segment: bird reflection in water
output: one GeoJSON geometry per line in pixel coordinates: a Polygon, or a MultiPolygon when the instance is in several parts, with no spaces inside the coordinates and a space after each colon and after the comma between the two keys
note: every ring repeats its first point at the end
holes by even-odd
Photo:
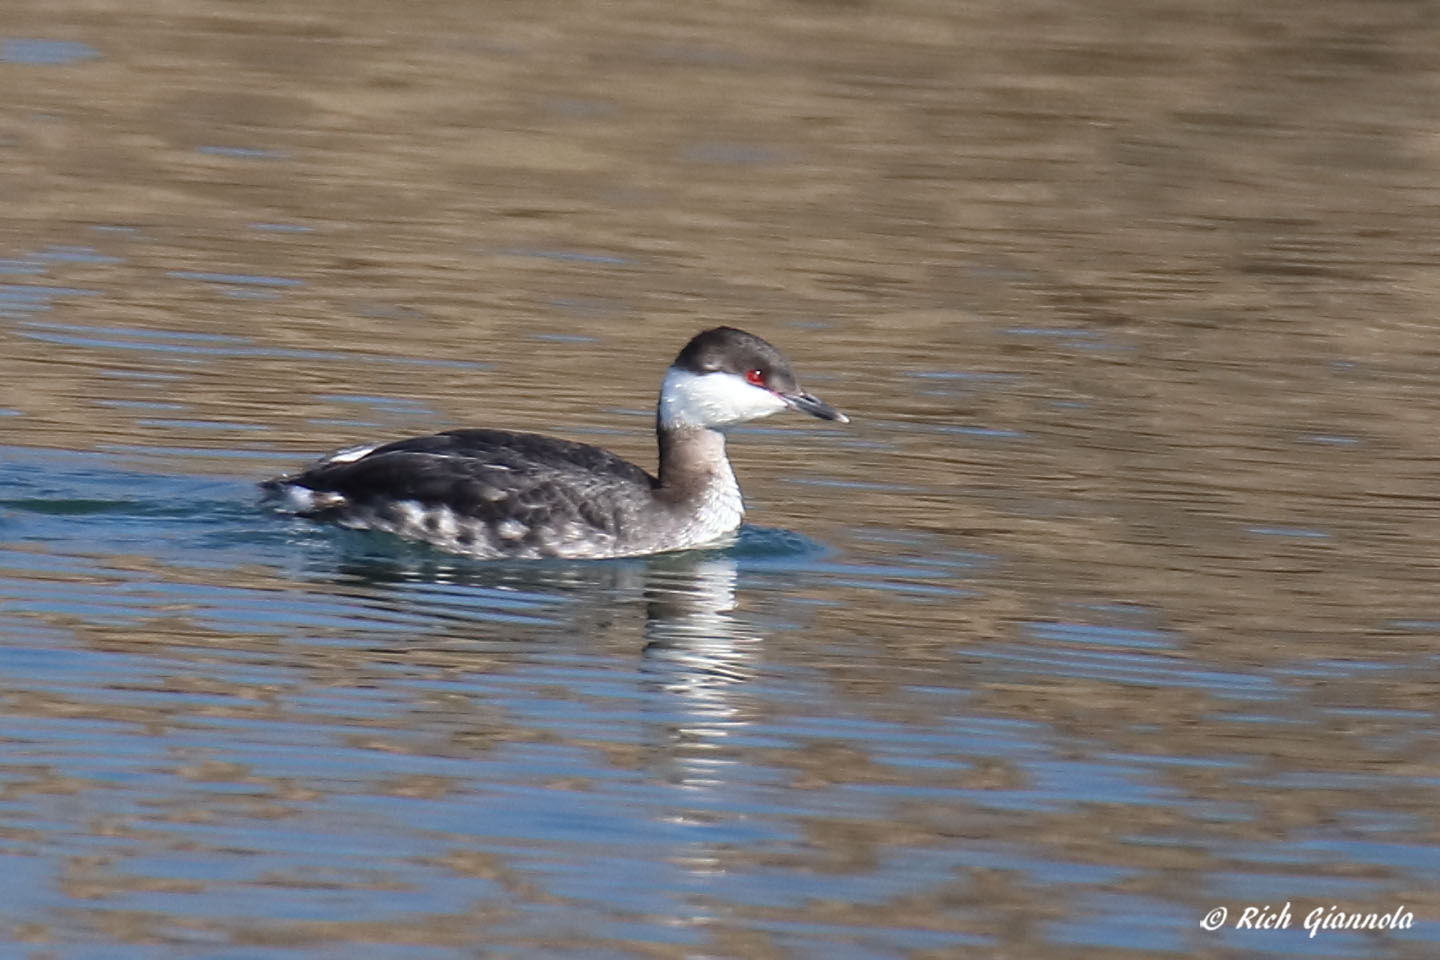
{"type": "MultiPolygon", "coordinates": [[[[727,556],[691,554],[652,562],[646,580],[645,646],[640,672],[647,694],[644,698],[647,769],[652,777],[680,790],[655,814],[658,820],[683,831],[684,841],[675,843],[668,858],[697,884],[728,873],[717,831],[723,835],[728,821],[752,805],[744,801],[752,786],[733,738],[753,721],[744,684],[755,677],[761,638],[734,614],[738,573],[735,561],[727,556]]],[[[712,919],[692,899],[678,925],[700,926],[712,919]]]]}
{"type": "MultiPolygon", "coordinates": [[[[725,738],[748,722],[742,685],[754,678],[761,638],[745,620],[735,615],[738,568],[734,558],[723,552],[690,551],[622,561],[483,563],[454,561],[429,551],[348,555],[338,572],[349,593],[367,606],[410,617],[423,610],[448,638],[447,648],[462,638],[478,641],[491,654],[499,644],[516,656],[488,666],[520,670],[561,640],[566,648],[578,643],[587,656],[621,655],[640,639],[640,655],[630,666],[640,687],[647,763],[659,780],[691,786],[713,781],[724,761],[725,738]],[[644,620],[635,636],[632,615],[636,599],[643,601],[644,620]]],[[[420,662],[431,644],[417,637],[387,651],[420,662]]]]}
{"type": "MultiPolygon", "coordinates": [[[[640,794],[626,793],[627,804],[644,795],[642,815],[656,824],[664,860],[684,875],[669,880],[696,895],[730,873],[727,845],[737,835],[766,830],[752,819],[769,779],[741,735],[758,716],[756,682],[766,683],[759,665],[763,639],[744,616],[737,616],[737,560],[723,551],[677,553],[624,561],[494,563],[456,562],[427,551],[381,556],[350,553],[336,575],[333,553],[328,576],[346,595],[393,622],[422,617],[429,629],[375,637],[368,656],[422,666],[476,671],[475,689],[499,692],[503,737],[532,743],[537,737],[565,739],[579,715],[616,745],[639,748],[620,763],[619,782],[647,787],[640,794]],[[616,685],[634,690],[635,698],[614,695],[616,685]],[[561,712],[553,710],[556,696],[573,703],[561,712]],[[508,678],[499,687],[486,679],[487,673],[508,678]]],[[[712,921],[690,898],[671,922],[688,927],[712,921]]],[[[593,733],[581,738],[591,747],[593,733]]]]}
{"type": "Polygon", "coordinates": [[[699,703],[712,701],[723,704],[728,686],[752,678],[753,646],[760,638],[747,634],[733,616],[738,569],[733,559],[721,556],[670,564],[652,563],[645,584],[646,616],[643,672],[665,689],[691,697],[699,703]]]}

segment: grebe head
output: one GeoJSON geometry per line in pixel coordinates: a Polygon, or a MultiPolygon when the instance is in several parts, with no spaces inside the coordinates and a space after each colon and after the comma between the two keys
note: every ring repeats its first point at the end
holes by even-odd
{"type": "Polygon", "coordinates": [[[717,327],[698,334],[685,346],[667,372],[662,385],[657,419],[661,429],[709,428],[720,429],[770,415],[790,407],[818,418],[846,423],[849,418],[802,389],[787,361],[773,346],[761,338],[733,327],[717,327]]]}

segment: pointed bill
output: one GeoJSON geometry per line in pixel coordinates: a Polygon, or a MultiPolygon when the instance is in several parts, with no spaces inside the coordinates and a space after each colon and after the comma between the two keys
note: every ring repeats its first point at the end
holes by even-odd
{"type": "Polygon", "coordinates": [[[849,419],[846,415],[810,394],[804,392],[792,394],[781,394],[782,399],[793,409],[806,413],[818,418],[843,423],[848,423],[849,419]]]}

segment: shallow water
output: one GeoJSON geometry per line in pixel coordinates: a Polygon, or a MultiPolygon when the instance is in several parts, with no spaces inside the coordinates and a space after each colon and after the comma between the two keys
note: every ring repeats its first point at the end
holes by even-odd
{"type": "Polygon", "coordinates": [[[0,741],[0,939],[27,958],[890,957],[1431,956],[1440,937],[1440,625],[1436,423],[1436,24],[1422,3],[1359,4],[747,3],[691,9],[643,2],[570,5],[185,3],[143,12],[104,0],[69,9],[21,0],[0,24],[0,741]],[[808,388],[855,417],[848,427],[781,417],[735,431],[731,446],[753,523],[717,550],[598,563],[481,563],[277,516],[258,502],[254,482],[348,443],[472,424],[552,431],[651,464],[650,409],[663,365],[692,332],[718,322],[755,329],[789,353],[808,388]],[[1311,909],[1388,912],[1404,907],[1414,922],[1395,932],[1304,931],[1311,909]],[[1290,903],[1289,930],[1236,929],[1244,908],[1290,903]]]}

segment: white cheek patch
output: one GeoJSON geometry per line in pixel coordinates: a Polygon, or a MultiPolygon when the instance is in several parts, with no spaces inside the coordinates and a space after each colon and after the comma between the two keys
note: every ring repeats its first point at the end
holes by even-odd
{"type": "Polygon", "coordinates": [[[662,426],[668,428],[698,427],[707,428],[725,427],[771,415],[787,408],[787,404],[768,389],[755,386],[732,374],[717,372],[701,375],[673,366],[667,372],[662,384],[659,408],[659,418],[662,426]]]}

